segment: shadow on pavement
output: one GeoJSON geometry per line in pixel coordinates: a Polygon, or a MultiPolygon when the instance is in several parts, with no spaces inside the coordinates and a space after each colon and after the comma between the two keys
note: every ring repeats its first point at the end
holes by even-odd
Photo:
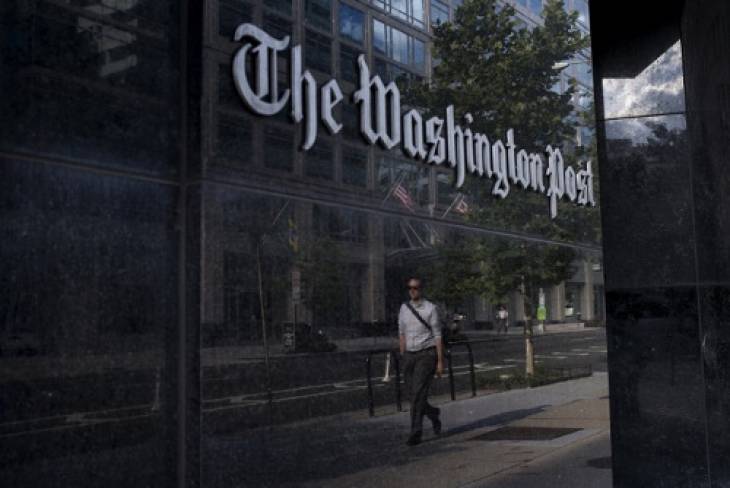
{"type": "MultiPolygon", "coordinates": [[[[464,451],[463,447],[439,441],[470,431],[513,421],[544,411],[544,406],[502,413],[450,428],[439,439],[426,435],[424,444],[416,447],[404,446],[408,431],[402,416],[361,421],[330,417],[320,421],[213,436],[204,439],[202,469],[205,484],[212,487],[297,485],[302,483],[335,478],[374,468],[391,469],[428,457],[438,458],[442,454],[464,451]]],[[[430,426],[426,420],[425,433],[429,434],[430,426]]]]}

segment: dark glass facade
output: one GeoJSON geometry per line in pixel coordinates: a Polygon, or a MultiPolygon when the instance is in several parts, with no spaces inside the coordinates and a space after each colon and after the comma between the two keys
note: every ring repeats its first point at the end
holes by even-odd
{"type": "MultiPolygon", "coordinates": [[[[546,195],[528,194],[515,183],[508,200],[491,198],[492,181],[476,179],[457,189],[451,167],[418,163],[397,151],[364,143],[358,127],[358,113],[350,102],[358,84],[357,55],[364,54],[373,74],[398,83],[406,99],[408,89],[432,78],[440,61],[433,50],[437,26],[456,21],[460,1],[213,0],[198,2],[135,0],[12,1],[0,5],[0,87],[5,95],[0,102],[0,213],[3,223],[0,318],[0,478],[10,486],[266,486],[307,476],[306,457],[279,450],[276,437],[295,421],[333,422],[327,415],[364,409],[367,399],[361,385],[340,391],[319,390],[319,383],[344,384],[363,375],[360,355],[287,354],[292,335],[321,330],[340,350],[373,348],[392,342],[405,279],[414,274],[424,275],[447,312],[466,315],[466,333],[493,329],[496,306],[505,302],[516,325],[535,318],[529,303],[545,300],[548,322],[604,325],[603,272],[599,211],[562,200],[552,221],[546,195]],[[320,86],[335,77],[347,100],[334,111],[344,130],[335,136],[320,125],[316,145],[304,152],[302,128],[289,118],[290,107],[273,117],[256,117],[242,102],[233,81],[231,61],[242,45],[232,40],[237,26],[249,22],[304,49],[303,61],[320,86]],[[513,266],[558,266],[560,272],[512,283],[498,299],[472,287],[454,294],[463,276],[475,274],[479,261],[464,261],[473,249],[488,255],[513,253],[499,275],[509,275],[513,266]],[[260,440],[265,429],[270,433],[254,455],[242,439],[260,440]],[[270,467],[282,456],[280,472],[270,467]]],[[[557,104],[567,109],[556,120],[579,119],[563,143],[567,164],[578,167],[595,156],[590,48],[585,48],[560,65],[543,67],[557,104]]],[[[602,176],[620,180],[649,144],[681,143],[689,123],[679,107],[662,114],[655,109],[642,141],[611,137],[606,160],[625,159],[602,176]]],[[[696,332],[681,317],[669,342],[678,344],[677,379],[695,381],[683,365],[700,354],[683,340],[696,332]]],[[[544,1],[514,1],[515,31],[538,29],[544,1]]],[[[664,167],[684,164],[684,153],[669,150],[668,159],[645,171],[659,173],[658,187],[687,191],[664,167]]],[[[681,230],[659,228],[654,236],[664,255],[685,259],[681,230]]],[[[678,220],[687,222],[682,202],[652,199],[638,227],[655,225],[651,212],[671,210],[678,220]]],[[[588,35],[587,1],[569,0],[564,10],[580,14],[574,28],[588,35]]],[[[283,53],[274,67],[283,90],[291,73],[290,54],[283,53]]],[[[654,286],[667,276],[683,276],[692,269],[657,265],[654,286]]],[[[504,96],[504,105],[530,105],[537,97],[517,91],[504,96]]],[[[625,281],[636,277],[632,262],[610,263],[625,281]]],[[[614,191],[606,203],[637,207],[641,203],[614,191]]],[[[606,120],[606,132],[622,133],[626,119],[606,120]]],[[[691,303],[691,290],[656,299],[691,303]]],[[[707,292],[707,307],[723,303],[722,289],[707,292]]],[[[505,138],[506,127],[488,126],[491,138],[505,138]]],[[[697,414],[696,396],[687,395],[688,416],[697,414]]],[[[392,400],[380,389],[374,403],[388,406],[392,400]]],[[[538,128],[515,126],[516,133],[534,134],[538,128]]],[[[306,438],[293,450],[307,455],[306,438]]],[[[649,360],[635,368],[653,371],[649,360]]]]}

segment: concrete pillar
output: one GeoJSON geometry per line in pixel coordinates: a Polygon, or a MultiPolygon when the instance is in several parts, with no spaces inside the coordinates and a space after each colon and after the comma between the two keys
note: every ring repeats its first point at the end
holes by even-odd
{"type": "Polygon", "coordinates": [[[583,262],[585,280],[581,295],[581,316],[582,320],[592,320],[595,318],[594,309],[594,283],[592,265],[590,260],[586,259],[583,262]]]}
{"type": "Polygon", "coordinates": [[[510,315],[509,319],[512,326],[518,321],[525,320],[524,305],[524,299],[522,294],[518,291],[514,291],[511,295],[509,311],[510,315]]]}
{"type": "Polygon", "coordinates": [[[548,305],[548,320],[561,321],[565,320],[565,283],[563,282],[553,287],[549,295],[550,301],[548,305]]]}

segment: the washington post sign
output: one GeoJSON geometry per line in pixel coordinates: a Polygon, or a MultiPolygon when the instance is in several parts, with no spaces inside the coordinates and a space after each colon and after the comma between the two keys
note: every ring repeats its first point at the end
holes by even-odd
{"type": "MultiPolygon", "coordinates": [[[[468,125],[474,121],[471,113],[464,114],[464,126],[456,124],[453,105],[448,106],[443,117],[434,116],[425,121],[420,112],[414,109],[401,113],[401,93],[394,82],[385,85],[379,76],[372,76],[363,54],[358,57],[359,85],[352,98],[359,108],[360,133],[370,145],[379,144],[390,151],[398,146],[407,157],[431,165],[447,165],[455,171],[455,188],[463,186],[466,175],[493,180],[492,193],[499,198],[507,198],[512,185],[546,195],[549,200],[551,218],[556,218],[558,200],[565,199],[583,206],[595,206],[592,165],[589,160],[579,172],[565,165],[560,149],[548,145],[544,154],[530,153],[516,145],[514,129],[507,130],[504,140],[490,140],[486,135],[472,132],[468,125]]],[[[292,46],[289,87],[280,93],[277,69],[279,53],[289,48],[290,38],[276,39],[254,25],[246,23],[237,27],[234,40],[244,43],[234,57],[232,69],[236,88],[247,107],[256,114],[269,117],[278,114],[291,101],[291,119],[298,124],[304,124],[303,151],[309,150],[316,142],[319,120],[333,136],[342,130],[343,125],[335,119],[333,109],[345,99],[337,82],[334,78],[319,87],[311,73],[302,67],[302,45],[292,46]],[[252,66],[252,77],[247,74],[246,65],[252,66]]]]}

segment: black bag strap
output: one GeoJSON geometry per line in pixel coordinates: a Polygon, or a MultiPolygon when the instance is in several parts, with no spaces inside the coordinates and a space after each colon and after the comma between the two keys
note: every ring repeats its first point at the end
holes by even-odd
{"type": "Polygon", "coordinates": [[[418,312],[409,302],[405,302],[405,304],[408,308],[413,314],[429,331],[432,337],[435,337],[433,331],[431,327],[426,321],[418,312]]]}

